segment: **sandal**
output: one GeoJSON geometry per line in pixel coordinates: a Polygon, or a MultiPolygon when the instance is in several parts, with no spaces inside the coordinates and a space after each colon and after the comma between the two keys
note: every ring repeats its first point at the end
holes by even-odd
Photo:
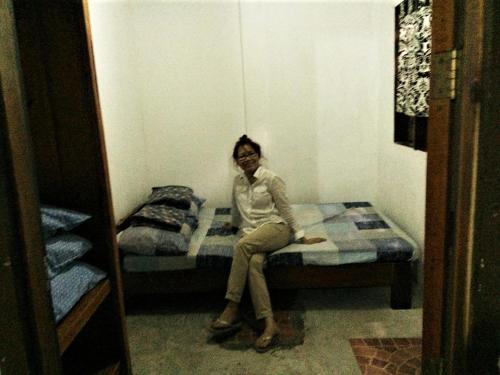
{"type": "Polygon", "coordinates": [[[237,331],[241,328],[242,324],[242,322],[240,321],[236,321],[232,323],[230,323],[224,320],[217,318],[218,319],[214,320],[209,328],[209,330],[214,336],[217,335],[224,335],[232,333],[237,331]]]}
{"type": "Polygon", "coordinates": [[[279,333],[274,333],[276,334],[266,336],[262,336],[258,338],[254,346],[255,350],[259,353],[264,353],[278,346],[279,344],[279,333]],[[258,346],[257,343],[259,340],[267,345],[264,346],[258,346]]]}

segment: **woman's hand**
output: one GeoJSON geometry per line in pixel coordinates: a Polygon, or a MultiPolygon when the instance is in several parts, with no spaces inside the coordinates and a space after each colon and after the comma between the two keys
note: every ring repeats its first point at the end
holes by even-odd
{"type": "Polygon", "coordinates": [[[308,238],[304,237],[302,241],[302,244],[307,244],[307,245],[319,243],[326,241],[326,239],[321,237],[314,237],[308,238]]]}

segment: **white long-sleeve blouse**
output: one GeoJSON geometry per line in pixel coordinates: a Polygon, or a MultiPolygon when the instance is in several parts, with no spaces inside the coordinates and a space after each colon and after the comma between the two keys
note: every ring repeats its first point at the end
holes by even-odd
{"type": "Polygon", "coordinates": [[[287,223],[291,228],[294,233],[295,241],[304,237],[304,232],[300,227],[295,220],[286,193],[285,182],[273,172],[261,166],[257,170],[254,174],[255,180],[251,185],[244,173],[242,173],[236,176],[233,183],[232,200],[232,225],[241,229],[246,234],[250,233],[257,228],[267,223],[287,223]]]}

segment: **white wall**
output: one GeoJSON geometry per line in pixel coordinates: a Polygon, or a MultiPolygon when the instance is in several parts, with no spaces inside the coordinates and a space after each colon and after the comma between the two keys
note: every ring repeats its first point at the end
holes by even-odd
{"type": "MultiPolygon", "coordinates": [[[[394,63],[393,59],[394,29],[394,5],[390,3],[379,6],[377,17],[380,21],[378,32],[381,44],[379,58],[380,73],[375,84],[379,89],[379,100],[377,121],[379,125],[378,144],[378,192],[375,201],[378,207],[412,237],[423,250],[425,219],[425,198],[427,153],[418,151],[394,143],[394,120],[393,116],[394,100],[394,63]]],[[[400,1],[393,0],[395,5],[400,1]]]]}
{"type": "Polygon", "coordinates": [[[374,118],[377,111],[372,78],[377,72],[376,60],[378,39],[372,17],[373,5],[324,2],[244,2],[242,8],[242,22],[249,133],[262,142],[272,168],[282,175],[287,183],[290,197],[293,202],[324,202],[354,200],[374,200],[376,192],[377,164],[377,143],[372,141],[377,138],[377,127],[374,118]]]}
{"type": "Polygon", "coordinates": [[[238,14],[238,4],[234,2],[222,2],[148,1],[133,3],[134,24],[136,32],[137,48],[135,52],[139,58],[139,90],[142,100],[147,146],[145,150],[149,172],[149,184],[154,185],[179,184],[192,186],[197,194],[207,198],[210,205],[227,205],[230,195],[233,169],[230,157],[235,140],[244,132],[243,94],[238,14]]]}
{"type": "Polygon", "coordinates": [[[134,30],[130,28],[131,18],[130,9],[127,1],[105,1],[91,0],[89,4],[90,17],[99,94],[106,146],[115,219],[119,220],[129,214],[131,210],[144,200],[149,192],[148,170],[146,163],[141,96],[138,90],[137,61],[134,30]]]}
{"type": "Polygon", "coordinates": [[[113,196],[118,217],[143,199],[150,186],[169,184],[189,184],[213,206],[228,205],[232,179],[235,172],[230,157],[234,142],[245,132],[262,144],[268,165],[286,180],[292,202],[315,202],[361,200],[371,200],[422,245],[424,232],[425,184],[426,154],[393,143],[393,45],[394,1],[354,1],[296,2],[176,1],[113,2],[92,0],[91,11],[99,86],[105,123],[113,196]]]}
{"type": "Polygon", "coordinates": [[[376,68],[370,61],[376,59],[377,38],[372,17],[372,5],[328,2],[242,2],[168,2],[133,2],[134,27],[136,31],[139,78],[145,125],[147,161],[152,186],[173,183],[191,185],[213,205],[228,205],[232,176],[235,172],[230,159],[233,143],[245,132],[262,144],[269,166],[278,172],[288,184],[290,197],[293,202],[372,199],[376,197],[377,153],[375,117],[377,110],[372,81],[376,68]]]}

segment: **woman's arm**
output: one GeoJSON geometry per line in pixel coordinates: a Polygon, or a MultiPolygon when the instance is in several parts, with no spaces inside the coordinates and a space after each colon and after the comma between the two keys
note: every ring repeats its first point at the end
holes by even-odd
{"type": "Polygon", "coordinates": [[[235,192],[235,185],[233,182],[232,196],[231,201],[232,199],[231,216],[231,223],[230,223],[233,228],[239,228],[239,227],[241,223],[241,216],[239,210],[239,209],[236,203],[235,192]]]}
{"type": "Polygon", "coordinates": [[[272,180],[270,188],[270,192],[278,210],[280,215],[287,223],[291,227],[293,232],[294,232],[295,240],[300,242],[300,240],[304,238],[304,232],[295,220],[292,211],[286,192],[285,182],[279,177],[275,176],[272,180]]]}
{"type": "Polygon", "coordinates": [[[304,244],[311,244],[320,243],[326,241],[326,239],[321,237],[312,237],[308,238],[304,237],[298,241],[297,242],[304,244]]]}
{"type": "Polygon", "coordinates": [[[270,189],[271,194],[278,210],[280,214],[285,220],[292,229],[294,233],[295,240],[297,243],[308,244],[313,244],[323,242],[327,239],[319,237],[306,238],[304,232],[295,220],[293,213],[286,194],[286,189],[284,181],[280,178],[276,176],[273,180],[270,189]]]}

